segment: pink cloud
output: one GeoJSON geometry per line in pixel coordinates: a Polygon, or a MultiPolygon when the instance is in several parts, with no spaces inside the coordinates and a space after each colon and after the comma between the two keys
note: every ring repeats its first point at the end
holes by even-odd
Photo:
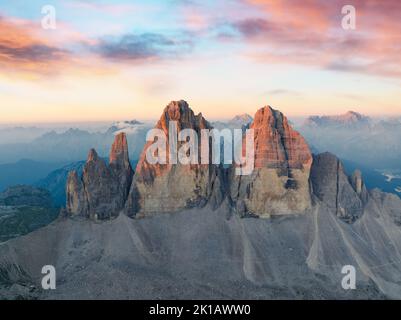
{"type": "Polygon", "coordinates": [[[259,15],[256,19],[235,20],[234,25],[240,33],[247,44],[247,55],[261,62],[292,63],[316,66],[332,70],[363,73],[401,78],[401,21],[398,16],[401,11],[401,2],[393,0],[382,1],[368,0],[357,0],[353,1],[356,11],[356,30],[343,30],[341,26],[342,15],[340,11],[345,1],[301,0],[246,0],[250,6],[259,8],[264,14],[262,19],[259,15]]]}

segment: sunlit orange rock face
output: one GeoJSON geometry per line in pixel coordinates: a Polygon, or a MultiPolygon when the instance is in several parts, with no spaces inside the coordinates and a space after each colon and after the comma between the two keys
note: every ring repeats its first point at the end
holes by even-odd
{"type": "Polygon", "coordinates": [[[305,166],[310,166],[312,160],[312,156],[309,148],[303,137],[289,125],[286,117],[280,112],[271,108],[269,105],[258,110],[255,115],[254,121],[249,128],[254,129],[255,139],[255,168],[272,168],[295,169],[301,169],[305,166]]]}
{"type": "Polygon", "coordinates": [[[126,164],[127,164],[127,160],[129,163],[128,148],[127,139],[125,134],[123,133],[116,135],[116,136],[111,149],[109,159],[110,164],[112,163],[116,163],[120,162],[126,164]]]}
{"type": "MultiPolygon", "coordinates": [[[[254,121],[249,128],[254,130],[254,169],[250,175],[240,176],[235,176],[235,170],[232,170],[230,177],[230,194],[239,214],[251,214],[263,217],[269,217],[273,215],[301,213],[311,206],[309,179],[310,169],[312,162],[312,155],[306,142],[302,136],[290,126],[286,117],[280,112],[271,108],[267,106],[258,110],[255,115],[254,121]]],[[[243,145],[243,154],[245,154],[246,142],[244,138],[243,145]]]]}
{"type": "MultiPolygon", "coordinates": [[[[212,164],[200,164],[201,146],[200,141],[202,129],[211,129],[211,127],[201,114],[195,115],[186,102],[182,101],[172,101],[164,110],[162,116],[154,128],[162,130],[167,138],[167,143],[164,153],[167,160],[167,164],[152,164],[147,161],[146,150],[155,142],[150,140],[145,146],[138,163],[128,199],[126,206],[126,212],[128,216],[138,215],[146,215],[155,213],[174,212],[187,208],[205,206],[208,202],[212,207],[221,204],[223,194],[219,177],[219,167],[212,164]],[[177,133],[184,129],[194,129],[199,140],[198,164],[183,164],[179,162],[175,164],[170,163],[169,154],[170,144],[173,138],[169,136],[170,121],[175,121],[177,133]]],[[[177,142],[178,150],[186,142],[177,142]]]]}
{"type": "MultiPolygon", "coordinates": [[[[176,165],[169,162],[170,139],[169,132],[169,124],[171,120],[177,122],[176,133],[184,129],[194,129],[200,139],[201,135],[200,133],[202,129],[209,129],[211,128],[209,124],[204,118],[201,113],[196,116],[194,113],[187,103],[186,101],[172,101],[164,110],[160,119],[156,124],[155,129],[159,129],[163,131],[167,139],[167,142],[165,152],[165,156],[167,160],[167,164],[150,164],[146,159],[146,151],[153,143],[153,141],[149,141],[145,146],[137,166],[136,171],[137,180],[142,180],[145,182],[151,183],[155,177],[159,177],[170,172],[172,167],[176,165]]],[[[204,165],[190,165],[192,169],[197,170],[201,167],[208,167],[204,165]]],[[[178,141],[177,148],[179,148],[183,143],[178,141]]],[[[199,148],[199,156],[200,154],[200,146],[199,148]]]]}

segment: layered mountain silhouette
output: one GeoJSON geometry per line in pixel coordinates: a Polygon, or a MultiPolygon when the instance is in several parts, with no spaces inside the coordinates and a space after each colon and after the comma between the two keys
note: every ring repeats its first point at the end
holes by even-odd
{"type": "MultiPolygon", "coordinates": [[[[117,134],[107,164],[92,148],[81,175],[75,171],[70,172],[67,183],[67,200],[65,212],[56,222],[31,234],[0,245],[0,296],[11,297],[18,295],[32,298],[215,298],[401,298],[401,201],[397,196],[366,188],[361,173],[356,170],[350,177],[345,173],[342,163],[335,155],[328,153],[313,155],[303,137],[293,129],[282,113],[267,106],[258,110],[249,128],[254,129],[254,171],[249,175],[236,175],[237,164],[227,167],[216,164],[150,164],[145,156],[153,142],[146,143],[135,171],[130,166],[127,139],[124,133],[117,134]],[[41,266],[54,263],[60,278],[59,286],[52,292],[43,292],[40,288],[41,266]],[[357,273],[357,289],[346,291],[341,286],[343,265],[353,265],[357,273]],[[35,249],[35,261],[29,258],[35,249]]],[[[155,127],[166,133],[168,146],[173,143],[169,134],[170,123],[176,124],[177,130],[192,129],[199,134],[202,129],[211,129],[212,125],[201,114],[195,115],[187,101],[172,101],[165,109],[155,127]]]]}
{"type": "Polygon", "coordinates": [[[395,172],[400,170],[401,143],[399,138],[401,134],[401,124],[396,118],[378,121],[365,115],[350,111],[345,114],[330,116],[314,116],[310,117],[301,125],[297,129],[305,138],[313,149],[319,153],[328,151],[345,160],[360,164],[373,170],[395,172]]]}
{"type": "Polygon", "coordinates": [[[340,115],[326,116],[311,116],[306,119],[305,125],[310,126],[316,126],[321,127],[330,126],[334,126],[354,128],[369,126],[373,122],[369,117],[354,111],[349,111],[344,114],[340,115]]]}

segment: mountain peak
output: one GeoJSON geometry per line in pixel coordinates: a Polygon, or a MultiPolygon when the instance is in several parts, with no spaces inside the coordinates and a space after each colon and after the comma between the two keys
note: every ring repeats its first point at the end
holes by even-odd
{"type": "Polygon", "coordinates": [[[176,121],[184,125],[183,128],[192,128],[191,122],[198,122],[204,120],[202,114],[195,115],[192,109],[190,108],[188,103],[184,100],[177,101],[171,101],[165,108],[162,116],[160,121],[165,123],[171,121],[176,121]]]}
{"type": "Polygon", "coordinates": [[[98,155],[95,149],[91,148],[93,149],[90,149],[89,154],[88,152],[87,162],[96,161],[98,160],[98,155]]]}
{"type": "Polygon", "coordinates": [[[169,131],[169,121],[177,121],[178,125],[178,129],[182,129],[189,128],[199,131],[201,129],[205,129],[210,127],[209,123],[204,118],[201,113],[195,116],[195,114],[186,101],[182,100],[177,101],[171,101],[165,108],[161,117],[156,126],[156,128],[161,129],[165,132],[168,137],[169,131]]]}
{"type": "MultiPolygon", "coordinates": [[[[148,214],[160,212],[175,212],[189,207],[206,205],[212,194],[212,186],[218,185],[217,178],[217,167],[213,165],[191,164],[192,165],[176,164],[162,164],[158,163],[152,164],[147,161],[146,155],[148,150],[152,145],[154,141],[149,141],[145,146],[137,166],[126,207],[126,212],[130,217],[140,212],[140,214],[148,214]]],[[[202,129],[212,129],[201,113],[196,116],[185,100],[179,101],[171,101],[165,108],[160,118],[155,127],[157,129],[163,130],[167,138],[166,152],[165,150],[166,160],[169,156],[171,139],[169,130],[170,124],[170,120],[176,122],[177,131],[185,129],[192,129],[200,136],[202,129]]],[[[176,146],[177,150],[185,143],[179,140],[176,146]]]]}
{"type": "Polygon", "coordinates": [[[287,118],[279,111],[274,109],[270,106],[266,106],[257,111],[254,120],[250,127],[255,130],[255,140],[257,144],[255,155],[255,167],[278,167],[301,168],[312,161],[311,153],[307,144],[303,137],[289,125],[287,118]]]}
{"type": "Polygon", "coordinates": [[[339,116],[339,118],[344,118],[342,119],[347,120],[354,121],[354,120],[358,121],[370,118],[360,113],[353,111],[347,111],[343,116],[339,116]]]}
{"type": "Polygon", "coordinates": [[[118,162],[129,162],[128,149],[128,145],[126,136],[127,135],[123,132],[116,135],[110,153],[109,160],[110,164],[118,162]]]}
{"type": "Polygon", "coordinates": [[[97,153],[94,148],[89,151],[88,159],[83,169],[81,178],[76,171],[71,171],[68,176],[67,183],[67,200],[66,207],[69,214],[87,217],[95,220],[99,219],[102,220],[117,216],[124,206],[127,197],[133,174],[128,157],[128,153],[127,140],[125,134],[121,133],[116,136],[110,154],[110,166],[107,166],[105,162],[99,158],[97,153]]]}
{"type": "Polygon", "coordinates": [[[240,114],[233,117],[230,122],[248,122],[248,123],[252,121],[253,120],[252,116],[246,113],[242,114],[240,114]]]}
{"type": "Polygon", "coordinates": [[[310,207],[311,202],[309,190],[309,174],[312,161],[312,156],[308,146],[302,136],[289,125],[286,117],[279,111],[269,106],[265,106],[257,111],[249,129],[254,129],[254,169],[251,175],[231,178],[231,196],[239,214],[251,213],[260,216],[269,216],[273,214],[290,214],[303,211],[310,207]]]}

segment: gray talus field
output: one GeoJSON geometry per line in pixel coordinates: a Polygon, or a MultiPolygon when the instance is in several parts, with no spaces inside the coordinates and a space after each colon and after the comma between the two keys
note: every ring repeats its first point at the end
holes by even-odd
{"type": "Polygon", "coordinates": [[[299,215],[266,219],[240,218],[223,205],[219,210],[195,209],[174,214],[162,214],[140,219],[131,219],[122,214],[114,220],[98,223],[82,219],[61,218],[50,225],[31,234],[0,244],[0,297],[5,298],[75,299],[145,299],[149,298],[196,299],[219,298],[224,299],[256,299],[307,298],[318,299],[401,298],[401,229],[396,225],[389,205],[385,208],[379,208],[379,200],[372,197],[363,216],[353,224],[345,223],[321,204],[317,204],[312,211],[299,215]],[[55,265],[57,273],[57,290],[43,291],[40,285],[42,265],[55,265]],[[354,265],[357,273],[357,289],[347,291],[341,288],[341,268],[345,265],[354,265]]]}

